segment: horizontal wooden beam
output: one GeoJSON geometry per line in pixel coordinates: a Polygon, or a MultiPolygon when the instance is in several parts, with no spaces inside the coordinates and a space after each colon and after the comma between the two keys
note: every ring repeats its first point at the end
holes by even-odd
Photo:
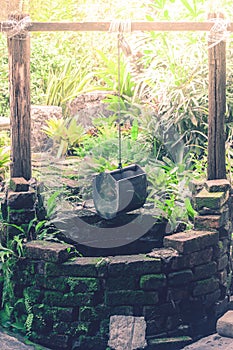
{"type": "MultiPolygon", "coordinates": [[[[27,30],[34,32],[38,32],[65,31],[109,31],[112,22],[31,22],[30,25],[27,22],[27,30]]],[[[202,22],[168,22],[162,21],[160,22],[131,22],[131,30],[134,31],[198,31],[210,31],[214,23],[210,21],[202,22]]],[[[10,22],[6,21],[0,23],[0,27],[1,31],[6,32],[12,29],[10,22]]],[[[233,22],[228,25],[228,31],[233,32],[233,22]]]]}

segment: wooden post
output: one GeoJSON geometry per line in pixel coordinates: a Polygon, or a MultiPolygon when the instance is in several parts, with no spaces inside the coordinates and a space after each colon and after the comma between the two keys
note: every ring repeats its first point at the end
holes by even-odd
{"type": "MultiPolygon", "coordinates": [[[[225,141],[225,134],[224,127],[226,107],[226,44],[223,39],[222,41],[208,49],[209,71],[209,108],[208,131],[208,157],[207,176],[208,180],[217,179],[225,179],[226,177],[225,141]]],[[[209,45],[214,44],[210,40],[209,45]]],[[[212,18],[217,16],[215,15],[211,15],[212,18]]]]}
{"type": "MultiPolygon", "coordinates": [[[[11,177],[23,177],[28,181],[31,177],[31,121],[30,108],[31,110],[30,101],[30,38],[28,32],[21,29],[18,30],[20,31],[11,37],[9,32],[8,41],[9,65],[10,106],[11,118],[11,177]]],[[[10,18],[20,22],[26,15],[15,15],[10,18]]]]}

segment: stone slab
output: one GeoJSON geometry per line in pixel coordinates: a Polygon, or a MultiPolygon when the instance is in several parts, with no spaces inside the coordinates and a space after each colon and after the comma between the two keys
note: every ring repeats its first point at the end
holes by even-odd
{"type": "Polygon", "coordinates": [[[218,319],[216,328],[219,335],[227,337],[233,338],[233,311],[231,310],[227,312],[222,316],[222,317],[218,319]]]}
{"type": "Polygon", "coordinates": [[[125,316],[115,315],[110,317],[110,324],[109,329],[110,333],[108,345],[115,350],[133,350],[138,348],[143,349],[147,346],[145,335],[146,331],[146,323],[144,317],[125,316]]]}

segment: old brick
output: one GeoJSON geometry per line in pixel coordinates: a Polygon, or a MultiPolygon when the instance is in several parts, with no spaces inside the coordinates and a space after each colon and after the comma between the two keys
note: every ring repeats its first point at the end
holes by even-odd
{"type": "Polygon", "coordinates": [[[140,281],[140,288],[144,290],[157,290],[162,288],[166,286],[166,275],[164,274],[151,274],[149,275],[145,275],[141,276],[140,281]]]}
{"type": "Polygon", "coordinates": [[[49,277],[50,276],[69,276],[92,277],[97,277],[98,274],[96,266],[99,260],[99,258],[82,257],[80,258],[76,258],[75,260],[61,264],[59,266],[56,264],[48,262],[44,263],[45,262],[39,262],[36,264],[36,268],[38,272],[38,273],[43,274],[49,277]]]}
{"type": "Polygon", "coordinates": [[[216,290],[219,288],[219,281],[216,279],[212,277],[212,278],[207,279],[195,282],[193,285],[192,293],[193,297],[202,295],[207,294],[216,290]]]}
{"type": "Polygon", "coordinates": [[[229,181],[225,179],[218,179],[216,180],[209,180],[205,182],[205,188],[206,188],[208,192],[225,192],[230,190],[231,186],[229,181]]]}
{"type": "Polygon", "coordinates": [[[37,315],[43,314],[44,317],[49,319],[55,322],[71,322],[76,320],[77,318],[78,317],[75,318],[73,309],[71,306],[70,308],[56,307],[47,306],[43,304],[38,304],[40,305],[34,305],[33,308],[33,313],[37,315]]]}
{"type": "Polygon", "coordinates": [[[215,246],[214,247],[214,258],[219,258],[223,255],[229,251],[230,247],[230,240],[226,238],[224,239],[219,241],[217,245],[215,246]]]}
{"type": "Polygon", "coordinates": [[[218,232],[207,231],[203,231],[187,230],[189,231],[182,232],[168,236],[164,238],[164,246],[167,247],[171,247],[183,254],[186,254],[200,250],[218,243],[219,237],[218,232]]]}
{"type": "Polygon", "coordinates": [[[147,256],[140,254],[138,255],[124,256],[120,256],[112,257],[110,260],[108,267],[108,271],[109,275],[115,276],[121,274],[128,274],[139,275],[147,273],[160,273],[161,271],[161,259],[147,257],[147,256]]]}
{"type": "Polygon", "coordinates": [[[193,180],[189,182],[189,188],[192,193],[192,196],[196,195],[198,193],[203,189],[205,185],[205,181],[199,180],[193,180]]]}
{"type": "Polygon", "coordinates": [[[35,204],[35,193],[34,191],[26,192],[16,192],[10,191],[8,192],[7,201],[7,205],[12,209],[33,209],[35,204]]]}
{"type": "Polygon", "coordinates": [[[134,315],[134,307],[132,306],[114,306],[116,307],[111,307],[110,310],[110,314],[113,315],[121,315],[130,316],[134,315]]]}
{"type": "Polygon", "coordinates": [[[146,333],[147,337],[155,336],[162,333],[167,331],[167,324],[166,326],[167,317],[164,315],[155,315],[153,319],[147,320],[147,324],[146,333]]]}
{"type": "Polygon", "coordinates": [[[14,210],[9,208],[8,213],[8,222],[15,225],[20,226],[24,224],[27,224],[34,219],[35,219],[36,215],[36,213],[35,209],[23,209],[23,212],[22,209],[14,210]]]}
{"type": "Polygon", "coordinates": [[[213,275],[217,272],[217,263],[215,262],[211,262],[209,263],[194,267],[194,271],[193,269],[194,274],[193,276],[193,280],[197,280],[204,279],[213,275]]]}
{"type": "Polygon", "coordinates": [[[177,312],[176,304],[175,303],[167,302],[165,303],[159,304],[155,306],[144,306],[143,309],[143,316],[144,316],[146,320],[153,319],[158,316],[162,316],[162,315],[166,316],[176,314],[177,312]]]}
{"type": "Polygon", "coordinates": [[[137,304],[146,305],[153,305],[157,303],[158,301],[158,292],[154,292],[134,291],[107,291],[105,295],[105,301],[108,306],[112,306],[131,305],[139,305],[137,304]]]}
{"type": "Polygon", "coordinates": [[[219,271],[220,271],[224,269],[225,269],[228,264],[228,256],[229,255],[225,254],[219,258],[217,262],[218,267],[217,265],[218,272],[219,271]]]}
{"type": "Polygon", "coordinates": [[[212,292],[202,296],[203,304],[208,307],[212,305],[218,300],[219,300],[220,296],[221,296],[221,292],[220,289],[218,289],[212,292]]]}
{"type": "Polygon", "coordinates": [[[190,286],[182,286],[182,288],[178,287],[169,287],[167,294],[166,302],[171,302],[174,306],[174,302],[182,300],[188,298],[190,296],[189,287],[190,286]]]}
{"type": "Polygon", "coordinates": [[[79,293],[75,294],[71,293],[65,293],[65,294],[58,292],[49,291],[45,291],[44,296],[43,303],[47,305],[53,306],[70,307],[81,306],[85,305],[89,306],[93,305],[94,300],[95,298],[95,294],[93,293],[84,293],[86,294],[79,293]]]}
{"type": "Polygon", "coordinates": [[[25,178],[21,177],[14,177],[10,179],[10,181],[9,188],[14,192],[27,192],[29,189],[29,183],[25,178]]]}
{"type": "Polygon", "coordinates": [[[205,189],[203,189],[193,198],[194,206],[197,211],[198,211],[203,208],[218,209],[224,205],[228,199],[229,197],[229,191],[225,192],[209,192],[205,189]]]}
{"type": "Polygon", "coordinates": [[[207,263],[208,263],[212,260],[213,256],[213,249],[211,246],[210,248],[206,248],[206,249],[191,253],[190,255],[189,253],[189,259],[188,257],[189,262],[189,266],[192,267],[207,263]]]}
{"type": "Polygon", "coordinates": [[[194,225],[196,229],[214,229],[216,230],[225,225],[229,218],[229,210],[225,211],[219,215],[203,215],[195,216],[194,221],[194,225]]]}
{"type": "Polygon", "coordinates": [[[170,286],[174,286],[186,284],[190,282],[192,280],[193,274],[191,270],[182,270],[184,271],[180,271],[168,274],[168,285],[170,286]]]}
{"type": "Polygon", "coordinates": [[[25,256],[28,258],[35,260],[43,260],[53,262],[63,262],[68,260],[70,256],[70,252],[74,250],[74,247],[70,245],[52,242],[44,241],[32,241],[25,244],[25,256]]]}
{"type": "Polygon", "coordinates": [[[138,281],[139,277],[137,279],[135,276],[131,275],[119,275],[121,276],[116,276],[107,278],[106,281],[105,285],[106,289],[111,290],[123,290],[121,289],[130,290],[134,290],[136,289],[138,285],[138,281]]]}
{"type": "Polygon", "coordinates": [[[227,287],[228,277],[227,269],[223,269],[225,270],[219,272],[218,275],[219,280],[220,284],[226,287],[227,287]]]}

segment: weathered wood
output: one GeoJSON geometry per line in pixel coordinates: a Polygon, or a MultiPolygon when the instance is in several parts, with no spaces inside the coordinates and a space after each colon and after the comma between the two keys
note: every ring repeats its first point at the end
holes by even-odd
{"type": "MultiPolygon", "coordinates": [[[[220,43],[208,49],[209,71],[209,104],[208,135],[208,157],[207,176],[208,180],[219,179],[225,179],[226,177],[225,143],[225,134],[224,127],[226,107],[226,45],[224,41],[221,41],[220,43]]],[[[212,45],[211,41],[208,45],[212,45]]]]}
{"type": "MultiPolygon", "coordinates": [[[[31,177],[31,127],[30,104],[30,38],[28,34],[20,34],[20,33],[8,39],[9,65],[9,75],[10,97],[11,127],[11,177],[23,177],[28,181],[31,177]]],[[[19,20],[18,16],[15,20],[19,20]]]]}
{"type": "MultiPolygon", "coordinates": [[[[169,22],[165,21],[151,22],[145,22],[131,22],[131,30],[134,31],[198,31],[209,31],[213,25],[213,22],[208,21],[204,22],[169,22]]],[[[48,31],[108,31],[112,22],[32,22],[28,28],[30,32],[37,31],[41,32],[48,31]]],[[[0,22],[1,31],[8,31],[12,28],[6,20],[5,22],[0,22]]],[[[233,23],[229,23],[228,30],[233,32],[233,23]]]]}

